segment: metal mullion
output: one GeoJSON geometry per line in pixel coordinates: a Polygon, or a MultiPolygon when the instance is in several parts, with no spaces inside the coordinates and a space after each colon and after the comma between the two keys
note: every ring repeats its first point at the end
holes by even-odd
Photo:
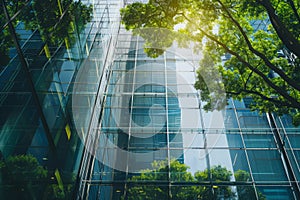
{"type": "MultiPolygon", "coordinates": [[[[85,192],[81,190],[85,190],[86,184],[87,184],[89,180],[87,178],[89,171],[91,172],[93,167],[91,165],[87,166],[87,164],[92,162],[91,159],[92,155],[88,152],[87,152],[86,148],[87,144],[89,147],[91,143],[90,138],[88,133],[87,138],[85,141],[84,148],[83,153],[84,151],[80,164],[80,170],[78,174],[78,175],[80,179],[78,189],[79,193],[77,197],[77,199],[81,197],[82,198],[84,198],[85,192]],[[84,185],[81,184],[85,181],[84,185]]],[[[92,30],[94,29],[94,25],[99,26],[94,22],[97,22],[98,21],[91,21],[92,25],[89,31],[85,40],[88,40],[89,35],[90,35],[92,30]]],[[[95,36],[91,45],[92,48],[94,45],[95,39],[97,34],[95,34],[95,36]]],[[[104,11],[101,18],[103,18],[104,13],[107,8],[107,4],[105,4],[104,11]]],[[[88,190],[90,189],[86,189],[86,196],[88,196],[88,190]]],[[[101,25],[99,27],[95,27],[98,29],[98,33],[101,26],[101,25]]],[[[101,20],[98,22],[100,23],[102,24],[101,20]]],[[[103,71],[104,69],[106,67],[103,67],[103,71]]],[[[99,86],[101,82],[100,80],[99,84],[99,86]]],[[[82,51],[82,49],[79,50],[82,51]]],[[[72,197],[75,198],[75,196],[72,197]]],[[[97,99],[96,97],[96,99],[95,102],[97,99]]],[[[89,128],[90,130],[90,125],[89,128]]]]}
{"type": "MultiPolygon", "coordinates": [[[[15,19],[19,14],[22,10],[23,11],[24,8],[28,6],[31,2],[31,0],[27,0],[23,6],[23,7],[20,8],[13,16],[6,20],[8,21],[0,28],[2,32],[2,29],[3,31],[5,27],[14,20],[15,20],[15,19]]],[[[4,3],[3,5],[5,6],[4,3]]]]}
{"type": "MultiPolygon", "coordinates": [[[[205,158],[209,177],[209,185],[213,191],[212,184],[212,175],[210,169],[210,158],[209,154],[208,149],[212,149],[211,150],[215,149],[214,147],[210,148],[207,147],[207,130],[209,130],[211,128],[207,129],[205,127],[204,118],[201,106],[201,91],[198,90],[197,94],[196,92],[196,97],[197,97],[199,102],[199,106],[198,107],[200,116],[201,130],[199,128],[199,133],[200,131],[203,135],[203,138],[204,144],[203,148],[199,147],[200,148],[193,148],[196,149],[204,149],[205,153],[205,158]]],[[[187,60],[188,63],[192,66],[194,70],[192,71],[179,71],[182,72],[193,72],[196,81],[197,77],[196,68],[194,65],[194,60],[195,62],[193,50],[192,52],[192,59],[187,60]]],[[[181,93],[178,95],[186,95],[186,97],[189,97],[189,93],[181,93]]],[[[186,83],[185,83],[181,83],[177,85],[191,85],[186,83]]],[[[178,60],[181,61],[186,61],[183,57],[183,60],[178,60]]],[[[187,109],[186,107],[185,109],[187,109]]],[[[192,147],[191,149],[193,149],[192,147]]]]}
{"type": "Polygon", "coordinates": [[[282,131],[283,131],[286,138],[290,147],[291,148],[287,148],[291,150],[292,154],[296,164],[298,171],[300,171],[300,169],[299,165],[297,161],[297,159],[294,153],[294,149],[291,144],[290,141],[290,140],[287,133],[286,132],[286,131],[282,122],[281,117],[279,117],[279,120],[282,127],[282,131]]]}
{"type": "MultiPolygon", "coordinates": [[[[87,173],[87,175],[90,174],[90,178],[88,180],[86,177],[86,181],[83,181],[83,180],[80,182],[85,182],[84,184],[84,188],[80,190],[84,190],[86,183],[87,183],[91,182],[92,172],[93,174],[93,169],[95,158],[94,156],[92,162],[90,157],[89,160],[87,164],[89,164],[88,168],[89,167],[91,168],[87,173]]],[[[101,133],[101,125],[103,118],[104,117],[100,117],[103,115],[105,102],[106,102],[106,95],[103,96],[104,99],[101,105],[101,107],[100,116],[98,116],[100,119],[98,123],[99,127],[97,127],[97,128],[99,132],[99,136],[101,133]]],[[[105,68],[105,64],[107,64],[107,56],[105,59],[105,63],[103,68],[101,80],[99,81],[99,85],[98,89],[100,89],[100,84],[101,86],[102,79],[104,72],[105,68]]],[[[90,185],[88,185],[88,188],[86,190],[86,195],[88,195],[88,193],[90,185]]],[[[97,148],[96,144],[92,144],[93,148],[95,149],[97,148]]],[[[109,70],[109,71],[108,80],[111,74],[111,70],[109,70]]],[[[108,88],[108,85],[110,84],[107,84],[105,88],[105,92],[108,88]]],[[[95,101],[96,103],[98,100],[98,95],[95,101]]],[[[90,138],[89,135],[91,134],[87,134],[88,138],[90,138]]],[[[89,154],[91,153],[87,152],[88,155],[91,155],[89,154]]],[[[93,118],[94,117],[91,117],[91,121],[93,118]]],[[[111,46],[111,45],[112,44],[108,45],[111,46]]],[[[88,196],[85,197],[88,198],[88,196]]],[[[97,95],[98,93],[97,91],[97,95]]],[[[89,130],[88,132],[90,132],[89,130]]],[[[108,53],[107,54],[108,56],[108,53]]],[[[94,109],[93,110],[94,112],[94,109]]],[[[89,127],[90,129],[90,126],[89,127]]],[[[84,191],[83,192],[84,194],[84,191]]]]}
{"type": "MultiPolygon", "coordinates": [[[[204,145],[203,147],[205,151],[205,157],[208,173],[209,178],[208,176],[210,182],[212,182],[212,177],[210,165],[210,157],[207,146],[207,129],[205,127],[203,112],[201,106],[202,105],[201,98],[201,91],[199,90],[198,89],[197,96],[199,99],[199,106],[200,122],[202,127],[200,128],[203,130],[198,130],[202,132],[203,136],[204,145]]],[[[197,77],[197,74],[195,69],[194,73],[194,77],[197,77]]],[[[213,188],[211,184],[210,186],[213,191],[213,188]]],[[[180,84],[183,85],[185,84],[180,84]]],[[[200,154],[201,156],[201,153],[200,154]]]]}
{"type": "Polygon", "coordinates": [[[283,165],[285,169],[286,174],[292,188],[295,200],[296,199],[300,199],[300,191],[299,185],[297,181],[296,175],[295,175],[293,167],[291,166],[291,162],[289,157],[287,154],[286,147],[285,149],[284,143],[280,134],[278,130],[280,129],[277,126],[276,122],[272,113],[267,113],[267,116],[270,128],[271,128],[275,139],[276,142],[277,140],[277,146],[280,153],[281,160],[283,165]]]}
{"type": "Polygon", "coordinates": [[[32,93],[33,98],[36,104],[39,115],[47,138],[49,145],[54,157],[54,160],[58,160],[57,157],[57,153],[54,141],[51,135],[51,132],[49,127],[45,116],[43,112],[43,108],[41,104],[40,103],[39,98],[32,79],[29,69],[28,63],[26,61],[16,35],[15,29],[11,21],[10,22],[11,19],[7,10],[5,0],[0,0],[2,1],[2,5],[6,18],[8,22],[8,26],[13,39],[14,44],[16,48],[21,64],[22,68],[26,75],[27,80],[32,93]]]}
{"type": "MultiPolygon", "coordinates": [[[[109,42],[108,47],[108,51],[106,55],[105,55],[103,67],[102,74],[101,78],[100,78],[97,90],[96,98],[94,102],[94,106],[93,107],[89,125],[87,133],[87,140],[85,141],[89,141],[91,129],[92,122],[94,118],[94,113],[96,108],[97,102],[99,99],[99,95],[101,87],[102,79],[104,74],[104,70],[106,69],[107,62],[107,58],[109,54],[110,48],[112,45],[112,40],[113,36],[111,36],[109,42]]],[[[86,153],[89,158],[88,161],[88,163],[84,163],[84,165],[88,164],[90,166],[86,167],[90,169],[88,170],[86,170],[85,177],[89,176],[90,177],[85,179],[90,180],[91,180],[92,176],[93,167],[95,158],[95,156],[91,156],[91,151],[87,151],[85,147],[84,153],[85,155],[86,153]]],[[[89,191],[90,185],[87,186],[87,188],[86,188],[86,184],[85,182],[82,186],[81,182],[84,182],[82,178],[79,179],[81,179],[79,184],[79,195],[82,194],[84,197],[86,194],[86,198],[88,198],[89,191]]],[[[95,151],[96,145],[96,143],[94,143],[91,145],[94,151],[95,151]]],[[[102,115],[103,111],[103,106],[102,106],[101,105],[100,115],[102,115]]],[[[108,87],[108,83],[105,88],[106,91],[108,87]]],[[[102,104],[102,105],[104,105],[105,101],[105,98],[102,104]]],[[[80,196],[77,196],[77,200],[80,197],[80,196]]],[[[108,76],[109,78],[110,76],[111,72],[108,76]]],[[[106,10],[106,6],[104,9],[106,10]]],[[[106,97],[104,94],[104,98],[106,97]]],[[[97,142],[96,138],[95,141],[96,142],[97,142]]],[[[100,123],[99,121],[98,124],[100,123]]]]}
{"type": "Polygon", "coordinates": [[[249,171],[252,181],[255,193],[255,196],[257,200],[259,200],[258,194],[256,193],[258,193],[256,188],[256,184],[254,179],[252,169],[251,167],[249,158],[246,146],[243,135],[243,129],[241,127],[237,112],[237,110],[235,104],[231,98],[230,101],[232,101],[233,108],[237,122],[239,131],[240,133],[241,138],[244,149],[245,155],[249,169],[249,171]]]}
{"type": "MultiPolygon", "coordinates": [[[[130,110],[129,116],[128,131],[128,136],[127,147],[128,149],[126,150],[129,150],[130,145],[132,122],[133,107],[134,99],[135,84],[136,74],[137,63],[138,49],[138,37],[136,37],[135,53],[134,64],[133,72],[132,85],[131,97],[130,110]]],[[[127,155],[126,163],[125,180],[129,179],[128,178],[129,169],[128,171],[129,158],[129,153],[125,154],[127,155]]],[[[127,188],[127,181],[124,185],[124,194],[126,197],[126,192],[125,188],[127,188]]],[[[129,45],[129,47],[129,53],[131,50],[129,45]]]]}
{"type": "MultiPolygon", "coordinates": [[[[130,180],[126,180],[125,183],[131,186],[141,186],[141,184],[145,186],[168,186],[169,184],[172,186],[211,186],[211,182],[209,181],[195,181],[175,182],[175,181],[170,184],[168,181],[158,180],[160,181],[154,180],[156,181],[150,180],[133,180],[135,181],[130,180]]],[[[247,182],[233,181],[227,182],[229,181],[212,181],[213,185],[218,186],[252,186],[252,183],[247,182]]],[[[124,184],[124,180],[115,180],[111,181],[107,180],[103,181],[92,180],[91,182],[88,182],[92,185],[98,185],[98,184],[110,186],[115,185],[120,185],[124,184]]],[[[269,181],[263,182],[262,181],[256,184],[259,186],[271,186],[284,187],[289,186],[287,182],[286,181],[280,182],[267,182],[269,181]]]]}
{"type": "Polygon", "coordinates": [[[166,53],[165,51],[163,55],[164,57],[164,69],[165,93],[165,106],[166,124],[166,134],[167,150],[168,168],[168,195],[169,193],[168,198],[169,199],[173,198],[172,197],[171,188],[171,174],[170,170],[171,166],[170,155],[170,146],[169,139],[170,141],[169,130],[169,126],[168,109],[168,93],[167,74],[167,70],[166,53]]]}

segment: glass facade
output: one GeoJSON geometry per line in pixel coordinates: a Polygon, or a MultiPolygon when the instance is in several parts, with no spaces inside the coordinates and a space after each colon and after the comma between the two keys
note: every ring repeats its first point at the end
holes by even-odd
{"type": "MultiPolygon", "coordinates": [[[[98,87],[103,75],[103,61],[107,51],[109,39],[111,34],[109,30],[108,21],[101,20],[108,10],[109,5],[105,2],[62,0],[51,0],[47,1],[35,0],[17,1],[1,0],[0,25],[1,30],[0,39],[0,105],[0,196],[4,199],[74,199],[78,188],[77,179],[84,148],[84,140],[79,136],[88,134],[86,128],[92,121],[92,112],[85,110],[84,123],[80,129],[75,126],[76,117],[72,111],[72,95],[77,81],[81,81],[82,91],[90,105],[94,104],[98,87]],[[76,79],[85,65],[89,65],[89,71],[85,72],[86,78],[76,79]]],[[[87,105],[82,101],[82,108],[87,105]]]]}
{"type": "MultiPolygon", "coordinates": [[[[91,1],[53,0],[45,1],[37,0],[17,1],[1,0],[0,26],[2,34],[0,38],[1,67],[0,76],[0,110],[0,196],[9,199],[239,199],[299,199],[300,159],[300,128],[294,127],[289,116],[278,116],[274,113],[260,114],[249,109],[252,99],[246,98],[241,101],[230,100],[223,111],[205,112],[200,97],[200,91],[195,90],[196,71],[202,53],[194,53],[192,46],[188,48],[180,48],[175,44],[160,56],[153,58],[148,57],[144,51],[145,43],[144,39],[125,30],[120,23],[119,10],[127,3],[120,0],[99,0],[91,1]]],[[[148,29],[145,34],[157,33],[162,30],[148,29]]],[[[263,23],[253,22],[254,26],[264,28],[263,23]]],[[[155,46],[149,46],[153,49],[160,48],[155,46]]]]}

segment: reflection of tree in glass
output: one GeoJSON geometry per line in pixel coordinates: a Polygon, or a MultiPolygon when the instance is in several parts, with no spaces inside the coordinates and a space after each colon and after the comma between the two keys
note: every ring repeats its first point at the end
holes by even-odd
{"type": "MultiPolygon", "coordinates": [[[[10,59],[9,56],[9,49],[13,44],[12,39],[9,33],[5,28],[0,35],[0,67],[5,66],[7,65],[10,59]]],[[[2,14],[0,14],[0,22],[2,25],[2,18],[3,20],[2,14]]]]}
{"type": "MultiPolygon", "coordinates": [[[[240,200],[247,199],[256,199],[255,192],[253,186],[237,186],[238,199],[242,199],[240,200]]],[[[242,181],[240,182],[249,181],[251,180],[250,175],[249,173],[243,170],[237,170],[234,175],[237,182],[242,181]]],[[[261,200],[266,200],[266,198],[262,193],[258,191],[257,193],[258,195],[258,199],[261,200]]]]}
{"type": "MultiPolygon", "coordinates": [[[[0,67],[7,65],[10,59],[9,56],[9,49],[13,44],[13,42],[9,32],[7,28],[6,28],[2,30],[0,36],[0,67]]],[[[1,29],[2,27],[6,22],[6,18],[5,15],[3,11],[1,11],[0,14],[0,25],[1,29]]],[[[0,9],[3,10],[2,6],[2,1],[0,1],[0,9]]],[[[1,72],[1,68],[0,70],[1,72]]]]}
{"type": "MultiPolygon", "coordinates": [[[[9,0],[6,5],[9,15],[12,16],[22,8],[22,12],[17,16],[13,24],[23,22],[27,30],[34,30],[38,29],[41,35],[43,40],[46,44],[57,45],[64,40],[68,49],[75,39],[74,32],[75,30],[79,32],[83,29],[84,25],[92,19],[92,5],[84,5],[81,1],[65,0],[33,0],[27,7],[24,1],[9,0]]],[[[10,32],[5,28],[0,35],[0,66],[6,66],[10,60],[9,55],[9,50],[13,45],[13,43],[10,32]]],[[[2,11],[0,14],[0,26],[3,26],[6,22],[6,17],[2,11]]],[[[0,4],[2,10],[2,0],[0,4]]]]}
{"type": "Polygon", "coordinates": [[[86,5],[79,1],[74,2],[73,0],[63,0],[59,1],[55,0],[50,0],[46,1],[40,0],[34,0],[30,6],[26,8],[24,13],[21,14],[20,18],[25,24],[26,29],[34,29],[38,28],[42,36],[43,40],[52,44],[57,44],[66,38],[70,37],[70,33],[74,32],[75,28],[75,24],[78,24],[77,28],[82,29],[87,22],[91,20],[92,6],[86,5]]]}
{"type": "Polygon", "coordinates": [[[53,183],[54,184],[49,184],[47,188],[46,193],[45,191],[48,200],[65,200],[72,199],[72,196],[74,188],[75,180],[75,176],[71,176],[73,177],[69,177],[70,181],[66,184],[61,185],[53,183]]]}
{"type": "MultiPolygon", "coordinates": [[[[239,200],[256,199],[254,187],[244,186],[237,186],[237,193],[234,192],[230,186],[218,186],[218,183],[225,183],[231,181],[232,173],[224,167],[219,166],[214,166],[209,170],[200,171],[196,172],[194,176],[186,170],[190,167],[175,160],[172,160],[169,168],[166,161],[157,161],[153,163],[153,170],[148,169],[141,171],[140,175],[130,178],[129,182],[133,182],[134,185],[128,187],[125,199],[132,200],[141,200],[148,199],[146,200],[167,199],[179,200],[194,199],[231,199],[237,196],[239,200]],[[180,184],[177,186],[171,186],[169,189],[168,183],[169,181],[180,184]],[[213,185],[209,185],[198,186],[199,183],[209,183],[211,180],[213,185]]],[[[242,170],[238,170],[235,175],[237,181],[247,181],[249,177],[249,173],[242,170]]],[[[259,200],[265,200],[264,194],[258,192],[259,200]]]]}
{"type": "MultiPolygon", "coordinates": [[[[130,180],[134,182],[142,182],[137,186],[130,187],[127,191],[127,196],[128,200],[142,200],[147,199],[151,200],[158,199],[168,199],[169,194],[168,189],[168,184],[164,184],[164,182],[168,181],[168,173],[170,170],[170,179],[179,182],[194,181],[194,178],[190,172],[187,172],[188,166],[182,164],[177,161],[172,161],[169,168],[166,161],[155,161],[152,165],[154,170],[146,169],[148,170],[143,170],[139,176],[133,176],[130,180]],[[153,182],[151,186],[147,184],[143,185],[143,181],[148,182],[146,181],[153,182]]],[[[195,195],[195,187],[181,186],[179,187],[171,187],[171,191],[172,199],[192,199],[195,195]]]]}
{"type": "Polygon", "coordinates": [[[10,197],[10,199],[36,199],[36,194],[42,192],[41,187],[45,183],[47,175],[47,170],[40,166],[36,158],[31,155],[19,155],[17,156],[12,156],[8,157],[5,161],[0,161],[0,168],[2,176],[2,182],[5,186],[4,189],[7,194],[4,196],[10,197]]]}
{"type": "MultiPolygon", "coordinates": [[[[217,183],[220,182],[229,182],[232,175],[232,173],[225,168],[219,165],[211,168],[209,172],[208,168],[203,171],[199,171],[195,173],[195,179],[199,182],[203,182],[212,181],[217,183]]],[[[235,196],[234,192],[232,192],[232,189],[228,186],[213,186],[213,189],[209,186],[199,186],[201,187],[197,187],[198,197],[198,198],[203,199],[217,199],[217,197],[221,196],[226,199],[228,199],[235,196]]]]}
{"type": "Polygon", "coordinates": [[[47,169],[43,168],[38,162],[36,158],[31,155],[18,155],[16,156],[11,156],[4,160],[0,161],[0,181],[2,185],[0,193],[6,197],[10,197],[10,199],[38,199],[41,197],[46,195],[48,199],[71,199],[72,192],[74,187],[74,177],[73,172],[69,177],[65,177],[65,182],[69,178],[69,183],[61,185],[53,179],[49,182],[46,176],[50,175],[47,169]]]}

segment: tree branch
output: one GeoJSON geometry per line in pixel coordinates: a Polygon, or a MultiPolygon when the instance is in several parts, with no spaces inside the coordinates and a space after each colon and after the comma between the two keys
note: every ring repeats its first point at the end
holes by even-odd
{"type": "Polygon", "coordinates": [[[300,44],[299,42],[290,32],[284,25],[277,15],[276,12],[271,3],[269,0],[257,0],[257,2],[263,6],[266,10],[269,16],[269,18],[277,34],[282,41],[290,51],[294,53],[297,57],[300,57],[300,44]]]}
{"type": "Polygon", "coordinates": [[[300,25],[300,17],[298,13],[294,3],[293,0],[287,0],[287,1],[290,5],[300,25]]]}
{"type": "Polygon", "coordinates": [[[244,86],[245,89],[247,85],[247,84],[250,79],[251,75],[252,77],[253,71],[253,69],[250,74],[249,74],[244,86]]]}
{"type": "Polygon", "coordinates": [[[262,59],[267,66],[275,72],[284,80],[291,86],[299,91],[300,91],[300,84],[287,76],[284,71],[281,70],[277,67],[272,64],[264,54],[256,50],[252,45],[247,35],[243,29],[240,25],[232,16],[229,11],[223,4],[220,0],[217,0],[220,4],[224,10],[228,15],[228,16],[233,22],[237,27],[243,36],[249,49],[249,50],[262,59]]]}
{"type": "Polygon", "coordinates": [[[259,96],[261,99],[266,100],[275,104],[279,107],[285,106],[287,107],[298,108],[299,110],[300,106],[294,105],[284,101],[277,100],[274,98],[268,97],[256,91],[244,89],[243,89],[238,92],[226,91],[227,94],[236,95],[238,95],[242,93],[243,92],[247,93],[248,94],[253,94],[259,96]]]}
{"type": "MultiPolygon", "coordinates": [[[[255,68],[251,65],[235,52],[230,49],[223,43],[218,40],[213,36],[207,33],[196,24],[195,24],[200,32],[204,34],[205,36],[219,45],[225,50],[229,53],[233,55],[241,62],[251,70],[253,71],[264,80],[266,84],[267,84],[273,89],[276,91],[286,99],[296,106],[296,107],[300,107],[300,102],[296,101],[298,100],[294,98],[287,93],[279,87],[269,80],[269,78],[265,76],[262,72],[255,68]]],[[[183,17],[185,17],[186,20],[191,23],[194,24],[190,19],[186,17],[184,13],[182,13],[183,17]]]]}

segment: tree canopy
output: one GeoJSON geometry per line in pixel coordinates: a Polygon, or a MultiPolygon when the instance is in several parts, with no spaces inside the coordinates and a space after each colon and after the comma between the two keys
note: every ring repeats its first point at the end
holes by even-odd
{"type": "MultiPolygon", "coordinates": [[[[214,94],[216,88],[224,90],[227,95],[227,99],[232,97],[239,100],[245,97],[250,97],[254,100],[250,108],[265,112],[275,112],[280,115],[289,113],[293,118],[293,124],[300,125],[300,86],[299,82],[300,74],[300,3],[296,0],[244,0],[238,1],[230,0],[150,0],[148,3],[131,3],[121,10],[122,21],[127,30],[133,30],[138,34],[141,30],[152,27],[167,29],[172,33],[172,39],[183,45],[191,41],[195,43],[195,48],[201,49],[203,56],[197,72],[198,76],[195,87],[201,90],[201,99],[208,103],[203,107],[207,110],[220,109],[224,106],[215,105],[219,96],[214,94]],[[214,76],[204,79],[204,77],[215,71],[219,72],[220,76],[214,76]],[[209,79],[209,83],[204,82],[209,79]]],[[[168,41],[160,43],[161,50],[152,52],[147,49],[146,53],[151,57],[156,57],[163,54],[164,50],[173,44],[168,41]]],[[[151,42],[147,37],[146,41],[148,47],[151,42]]],[[[226,105],[225,99],[220,105],[226,105]]]]}
{"type": "MultiPolygon", "coordinates": [[[[81,1],[65,0],[50,0],[46,1],[40,0],[35,0],[31,2],[10,0],[6,2],[7,11],[11,18],[14,14],[19,13],[12,22],[15,26],[18,23],[24,23],[26,30],[38,30],[44,42],[50,45],[58,45],[65,40],[67,48],[75,39],[74,34],[72,34],[76,29],[79,33],[86,23],[90,21],[92,17],[92,6],[83,4],[81,1]]],[[[10,60],[9,55],[9,50],[13,45],[12,37],[7,27],[6,27],[0,36],[0,66],[6,66],[10,60]]],[[[7,21],[4,12],[0,12],[0,26],[4,26],[7,21]]],[[[1,1],[0,3],[1,10],[4,5],[1,1]]]]}
{"type": "Polygon", "coordinates": [[[6,197],[10,197],[10,199],[38,199],[42,197],[42,195],[44,199],[56,199],[54,200],[63,199],[72,199],[73,186],[75,181],[73,175],[68,179],[74,179],[68,182],[61,185],[53,179],[49,179],[49,175],[54,177],[55,172],[51,171],[49,172],[45,166],[43,167],[34,156],[30,155],[16,155],[14,156],[10,156],[6,159],[0,156],[0,193],[6,197]]]}
{"type": "MultiPolygon", "coordinates": [[[[256,195],[253,186],[249,186],[241,185],[237,186],[236,193],[231,186],[220,186],[216,183],[227,183],[232,181],[232,172],[221,166],[220,165],[212,167],[203,171],[198,171],[193,175],[188,171],[189,167],[175,160],[171,160],[169,167],[166,161],[155,161],[153,164],[153,169],[144,170],[138,175],[131,177],[129,181],[134,184],[128,187],[125,199],[131,200],[132,199],[145,199],[149,200],[160,199],[187,200],[185,199],[218,199],[218,197],[226,199],[231,199],[237,196],[242,200],[247,199],[256,199],[256,195]],[[170,188],[168,182],[176,182],[179,186],[172,185],[170,188]]],[[[236,181],[245,182],[250,181],[250,177],[249,173],[243,170],[239,170],[234,174],[236,181]]],[[[265,196],[261,192],[257,192],[259,200],[265,200],[265,196]]]]}
{"type": "Polygon", "coordinates": [[[16,156],[9,156],[6,160],[0,161],[0,174],[2,185],[1,192],[4,191],[5,196],[9,196],[13,199],[35,199],[35,193],[41,192],[41,189],[37,186],[41,186],[45,185],[47,175],[48,171],[41,166],[38,162],[36,158],[30,155],[18,155],[16,156]]]}
{"type": "Polygon", "coordinates": [[[50,0],[46,1],[40,0],[34,0],[31,5],[25,7],[23,13],[19,17],[20,20],[24,22],[26,29],[31,30],[38,29],[44,41],[51,44],[59,44],[64,38],[69,37],[74,32],[75,28],[75,24],[78,24],[81,29],[87,22],[91,20],[92,6],[83,4],[81,1],[65,0],[50,0]]]}

